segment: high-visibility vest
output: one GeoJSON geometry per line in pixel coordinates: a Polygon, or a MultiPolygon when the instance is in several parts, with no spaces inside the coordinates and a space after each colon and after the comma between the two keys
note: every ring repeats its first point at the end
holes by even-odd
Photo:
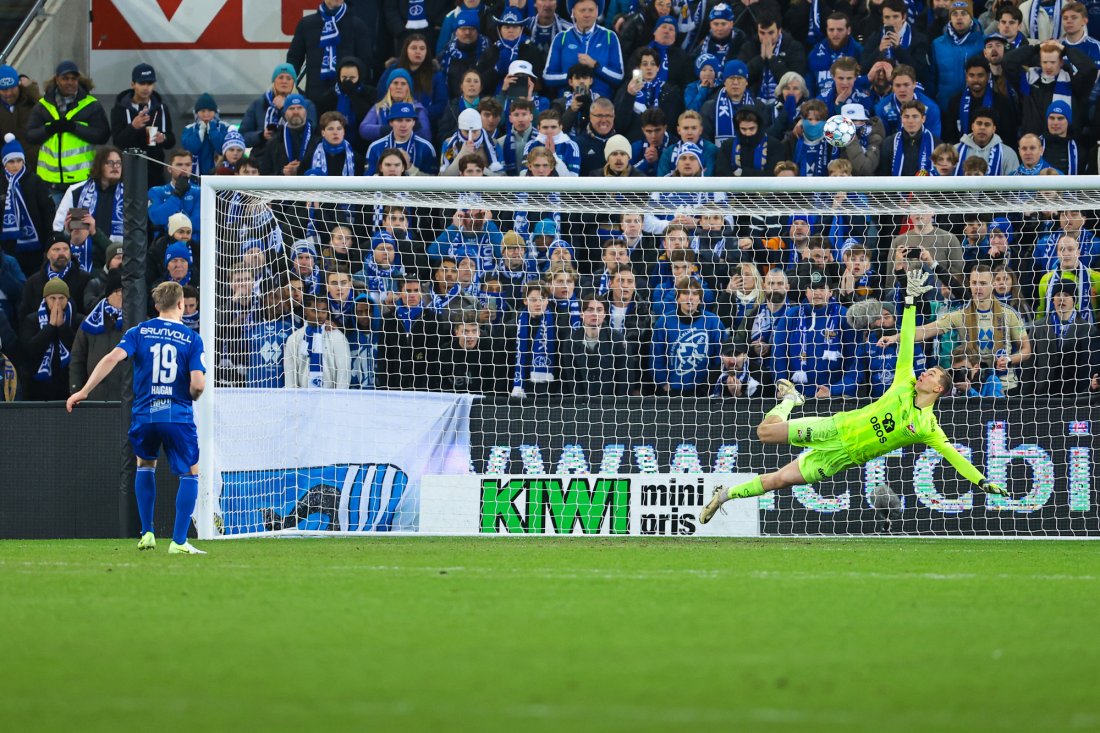
{"type": "MultiPolygon", "coordinates": [[[[72,133],[62,133],[49,136],[40,148],[37,167],[37,175],[44,181],[55,184],[70,184],[84,181],[89,178],[96,148],[72,133]]],[[[84,108],[97,101],[93,96],[87,95],[65,114],[65,119],[70,120],[84,108]]],[[[62,119],[55,105],[43,97],[39,101],[54,120],[62,119]]]]}

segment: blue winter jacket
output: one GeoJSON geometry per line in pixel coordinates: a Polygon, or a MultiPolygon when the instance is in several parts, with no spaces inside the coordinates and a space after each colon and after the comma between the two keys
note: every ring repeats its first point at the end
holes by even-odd
{"type": "Polygon", "coordinates": [[[544,83],[550,88],[560,90],[566,87],[568,69],[577,63],[580,54],[585,53],[595,59],[597,63],[594,72],[593,90],[601,96],[613,97],[624,78],[622,54],[618,36],[607,28],[597,25],[586,34],[582,34],[574,28],[558,34],[552,42],[543,73],[544,83]]]}
{"type": "Polygon", "coordinates": [[[961,43],[956,43],[951,34],[952,30],[950,26],[945,27],[942,35],[932,42],[932,63],[931,68],[936,101],[941,109],[946,109],[952,96],[959,94],[965,88],[965,62],[970,56],[982,54],[985,42],[984,34],[978,21],[972,21],[971,29],[961,43]]]}

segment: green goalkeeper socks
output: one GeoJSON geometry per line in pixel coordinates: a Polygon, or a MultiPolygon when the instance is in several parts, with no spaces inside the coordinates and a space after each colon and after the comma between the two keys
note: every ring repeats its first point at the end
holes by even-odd
{"type": "Polygon", "coordinates": [[[751,480],[728,490],[727,495],[729,499],[745,498],[762,495],[766,492],[758,475],[751,480]]]}
{"type": "Polygon", "coordinates": [[[798,405],[795,401],[787,399],[781,399],[771,410],[767,412],[765,417],[777,416],[784,421],[788,419],[791,412],[798,405]]]}

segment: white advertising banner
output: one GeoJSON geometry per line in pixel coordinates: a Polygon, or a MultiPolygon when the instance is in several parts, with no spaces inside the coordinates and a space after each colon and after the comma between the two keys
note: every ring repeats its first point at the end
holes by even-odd
{"type": "Polygon", "coordinates": [[[261,390],[218,388],[214,408],[214,441],[210,460],[215,511],[225,536],[277,530],[361,532],[417,532],[421,477],[426,474],[459,474],[470,470],[469,415],[473,397],[469,395],[376,391],[281,389],[261,390]]]}
{"type": "Polygon", "coordinates": [[[621,475],[491,476],[486,475],[424,476],[421,484],[420,533],[447,535],[609,535],[632,536],[758,536],[760,532],[758,502],[756,498],[729,502],[706,526],[698,522],[698,515],[717,485],[732,486],[752,478],[750,474],[633,474],[621,475]]]}

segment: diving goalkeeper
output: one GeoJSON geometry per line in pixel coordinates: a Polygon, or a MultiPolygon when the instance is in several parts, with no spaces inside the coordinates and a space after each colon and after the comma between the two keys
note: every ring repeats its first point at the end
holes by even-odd
{"type": "Polygon", "coordinates": [[[810,449],[782,468],[732,488],[718,487],[699,517],[701,523],[707,523],[723,503],[731,499],[751,497],[801,484],[816,482],[904,446],[923,443],[940,452],[958,472],[988,493],[1005,495],[1004,486],[986,480],[982,473],[952,446],[932,411],[937,399],[953,385],[947,370],[936,366],[915,377],[913,370],[915,319],[914,300],[932,288],[927,282],[928,274],[920,270],[907,272],[906,299],[894,378],[890,389],[873,403],[857,410],[842,412],[830,417],[811,417],[788,420],[789,413],[806,400],[789,380],[777,381],[778,405],[769,411],[757,429],[761,442],[773,444],[789,444],[810,449]]]}

